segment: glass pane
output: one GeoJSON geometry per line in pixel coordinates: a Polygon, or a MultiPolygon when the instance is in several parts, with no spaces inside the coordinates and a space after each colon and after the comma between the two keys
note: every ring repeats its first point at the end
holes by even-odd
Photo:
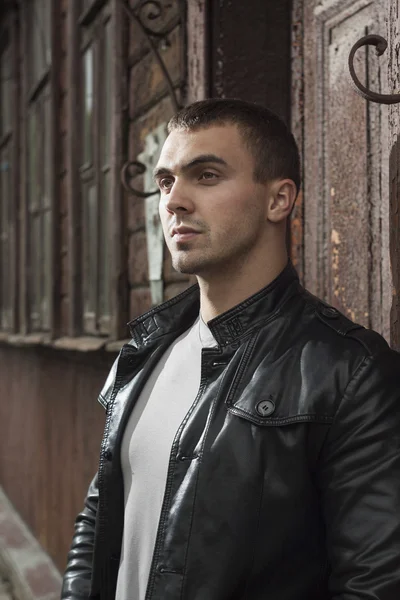
{"type": "Polygon", "coordinates": [[[31,320],[31,330],[41,331],[49,328],[50,311],[52,238],[51,233],[51,173],[50,100],[47,86],[31,108],[30,106],[28,140],[28,183],[27,187],[29,216],[28,228],[29,242],[28,268],[29,280],[29,291],[28,302],[31,320]]]}
{"type": "Polygon", "coordinates": [[[30,208],[33,209],[37,204],[38,178],[38,150],[37,127],[36,107],[32,107],[29,116],[29,123],[28,146],[27,150],[28,152],[28,173],[27,190],[30,208]]]}
{"type": "Polygon", "coordinates": [[[5,182],[3,196],[5,209],[4,214],[4,224],[6,229],[7,239],[7,250],[5,260],[5,268],[7,284],[6,291],[5,307],[7,316],[7,327],[10,328],[12,323],[12,312],[13,308],[11,302],[12,297],[11,284],[11,274],[10,269],[14,267],[11,263],[11,245],[12,227],[10,211],[11,203],[13,201],[12,194],[12,174],[11,151],[11,143],[9,140],[5,153],[5,169],[4,176],[5,182]]]}
{"type": "Polygon", "coordinates": [[[9,131],[10,131],[12,126],[11,121],[11,91],[12,87],[11,82],[12,73],[11,56],[11,50],[9,46],[1,55],[0,60],[1,60],[0,69],[0,136],[2,136],[9,131]]]}
{"type": "Polygon", "coordinates": [[[29,49],[31,64],[31,70],[30,77],[32,86],[38,81],[48,69],[51,65],[51,4],[49,0],[30,0],[28,18],[28,25],[30,49],[29,49]]]}
{"type": "Polygon", "coordinates": [[[51,66],[52,60],[52,55],[51,32],[51,0],[40,0],[43,7],[42,12],[43,17],[43,21],[45,46],[45,60],[46,70],[51,66]]]}
{"type": "Polygon", "coordinates": [[[44,91],[42,114],[42,124],[43,156],[41,166],[41,172],[42,184],[41,193],[42,225],[42,254],[43,258],[41,266],[41,278],[42,282],[41,295],[41,311],[42,329],[47,330],[50,328],[50,306],[51,284],[52,271],[51,266],[52,244],[52,228],[51,209],[51,124],[50,95],[44,91]]]}
{"type": "Polygon", "coordinates": [[[109,164],[110,158],[110,137],[112,113],[111,112],[111,91],[112,87],[111,80],[111,22],[109,19],[104,26],[104,54],[103,89],[102,97],[103,101],[103,118],[101,119],[100,126],[103,129],[101,137],[102,148],[101,149],[102,162],[104,166],[109,164]]]}
{"type": "Polygon", "coordinates": [[[40,266],[42,262],[41,223],[40,213],[35,213],[30,220],[29,235],[30,233],[29,256],[30,260],[29,277],[29,300],[31,323],[31,329],[36,331],[41,329],[41,292],[42,286],[40,266]]]}
{"type": "Polygon", "coordinates": [[[42,251],[43,260],[41,266],[41,278],[42,282],[41,297],[41,313],[42,329],[47,330],[50,328],[50,310],[51,280],[51,258],[52,244],[51,227],[52,223],[51,216],[51,211],[48,209],[42,213],[42,236],[41,241],[43,246],[42,251]]]}
{"type": "Polygon", "coordinates": [[[0,272],[1,278],[0,283],[1,287],[0,296],[0,306],[1,328],[8,329],[10,325],[10,285],[9,244],[9,204],[10,184],[11,180],[10,176],[11,166],[10,166],[7,148],[0,154],[0,162],[1,166],[0,175],[1,182],[0,191],[0,245],[1,259],[0,272]]]}
{"type": "Polygon", "coordinates": [[[0,151],[0,327],[4,328],[3,318],[4,306],[5,302],[4,301],[5,279],[4,264],[5,247],[4,230],[3,212],[4,196],[3,184],[4,170],[3,172],[5,162],[4,153],[0,151]]]}
{"type": "Polygon", "coordinates": [[[45,95],[43,99],[43,126],[42,130],[43,140],[43,185],[43,190],[42,207],[51,207],[51,168],[52,162],[51,153],[51,111],[50,94],[45,91],[45,95]]]}
{"type": "Polygon", "coordinates": [[[110,316],[110,264],[111,260],[110,251],[110,206],[109,202],[110,186],[110,173],[106,172],[103,176],[102,196],[102,200],[100,218],[99,256],[99,301],[100,317],[110,316]]]}
{"type": "Polygon", "coordinates": [[[83,162],[84,164],[92,162],[92,146],[93,124],[93,90],[94,86],[93,75],[93,48],[89,47],[84,54],[83,60],[84,82],[83,88],[84,94],[84,100],[83,105],[84,109],[83,122],[83,133],[84,137],[83,144],[83,162]]]}
{"type": "Polygon", "coordinates": [[[97,200],[96,188],[94,184],[89,184],[86,188],[85,200],[86,205],[85,210],[85,266],[85,290],[84,307],[85,313],[96,314],[97,306],[97,243],[98,223],[97,200]]]}
{"type": "Polygon", "coordinates": [[[0,306],[1,326],[2,329],[7,329],[9,325],[8,319],[9,307],[9,270],[8,263],[9,259],[8,252],[9,248],[8,241],[7,237],[2,233],[0,246],[1,256],[1,296],[0,300],[1,304],[0,306]]]}

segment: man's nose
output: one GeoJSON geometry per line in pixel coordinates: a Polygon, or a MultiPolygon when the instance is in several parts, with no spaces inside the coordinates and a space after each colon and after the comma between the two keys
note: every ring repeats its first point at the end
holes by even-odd
{"type": "Polygon", "coordinates": [[[165,206],[167,210],[172,213],[185,212],[193,212],[194,209],[193,202],[190,196],[189,190],[187,185],[182,181],[175,180],[173,185],[169,192],[165,197],[165,206]]]}

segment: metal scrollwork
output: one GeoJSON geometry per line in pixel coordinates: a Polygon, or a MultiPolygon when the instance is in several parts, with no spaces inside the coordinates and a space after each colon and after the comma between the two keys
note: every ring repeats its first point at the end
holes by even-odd
{"type": "Polygon", "coordinates": [[[132,181],[138,176],[144,174],[146,170],[146,166],[142,162],[138,161],[131,161],[126,163],[122,168],[121,173],[121,180],[124,187],[128,192],[133,194],[141,198],[147,198],[158,193],[158,189],[150,192],[145,192],[138,190],[132,185],[132,181]]]}
{"type": "Polygon", "coordinates": [[[380,56],[386,51],[388,44],[386,40],[380,35],[371,34],[363,37],[354,44],[350,52],[348,61],[351,78],[354,84],[356,93],[365,99],[377,103],[386,104],[390,105],[391,104],[400,103],[400,94],[381,94],[368,89],[360,82],[355,72],[354,65],[354,57],[357,50],[361,47],[369,45],[375,46],[377,55],[380,56]]]}
{"type": "Polygon", "coordinates": [[[166,26],[168,19],[168,12],[173,7],[172,3],[163,3],[159,1],[151,0],[144,0],[139,6],[135,17],[140,20],[142,28],[147,34],[157,37],[164,37],[167,32],[166,26]]]}
{"type": "MultiPolygon", "coordinates": [[[[168,14],[173,7],[173,2],[164,2],[153,0],[142,0],[135,9],[130,7],[128,1],[121,0],[122,7],[131,19],[137,23],[145,35],[155,58],[161,69],[167,84],[173,107],[175,111],[179,111],[179,105],[171,78],[158,49],[158,46],[154,38],[167,42],[168,26],[168,14]]],[[[181,0],[174,0],[178,1],[178,5],[181,12],[181,20],[183,23],[183,10],[181,0]]]]}
{"type": "MultiPolygon", "coordinates": [[[[159,46],[164,42],[164,47],[168,45],[168,36],[171,21],[170,16],[177,1],[180,14],[181,23],[184,23],[184,4],[183,0],[175,0],[175,2],[152,0],[141,0],[133,9],[129,4],[129,0],[120,0],[122,7],[129,17],[136,22],[146,37],[151,50],[161,70],[167,85],[169,95],[173,106],[174,112],[178,111],[180,107],[171,77],[159,51],[159,46]]],[[[146,170],[146,166],[142,163],[138,161],[132,161],[126,163],[122,169],[121,176],[122,182],[126,190],[142,198],[146,198],[157,193],[157,191],[149,192],[142,192],[134,188],[131,181],[137,176],[143,174],[146,170]]]]}

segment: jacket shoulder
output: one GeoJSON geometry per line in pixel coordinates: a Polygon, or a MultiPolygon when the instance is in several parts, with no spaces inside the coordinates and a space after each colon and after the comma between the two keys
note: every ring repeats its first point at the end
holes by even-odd
{"type": "Polygon", "coordinates": [[[389,346],[385,339],[378,333],[359,324],[353,321],[347,317],[337,309],[309,293],[305,292],[304,297],[308,306],[314,310],[315,315],[319,322],[339,336],[350,341],[354,341],[358,343],[367,355],[376,355],[389,350],[389,346]]]}

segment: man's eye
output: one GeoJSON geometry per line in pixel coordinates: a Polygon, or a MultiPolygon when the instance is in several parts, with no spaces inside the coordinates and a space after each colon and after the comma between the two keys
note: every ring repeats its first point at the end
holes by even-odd
{"type": "Polygon", "coordinates": [[[171,188],[173,184],[173,179],[169,177],[163,177],[165,178],[161,178],[158,183],[160,189],[165,190],[167,190],[171,188]]]}
{"type": "Polygon", "coordinates": [[[217,175],[215,173],[211,172],[203,172],[200,177],[200,179],[210,180],[218,178],[217,177],[217,175]]]}

